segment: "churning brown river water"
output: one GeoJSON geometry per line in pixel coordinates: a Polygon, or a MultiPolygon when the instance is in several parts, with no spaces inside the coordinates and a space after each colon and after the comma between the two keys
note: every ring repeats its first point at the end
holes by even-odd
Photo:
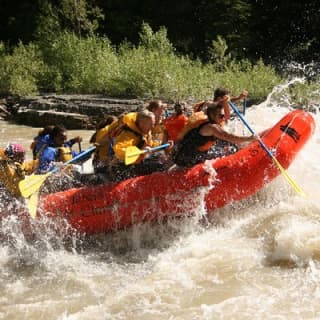
{"type": "MultiPolygon", "coordinates": [[[[36,241],[29,244],[13,220],[2,226],[11,239],[0,243],[0,319],[90,320],[119,319],[151,320],[160,319],[182,320],[189,319],[320,319],[320,156],[319,115],[315,114],[317,127],[314,135],[289,168],[288,173],[308,194],[307,199],[297,195],[283,177],[279,177],[253,197],[219,210],[210,219],[210,224],[203,223],[207,216],[201,205],[195,217],[160,225],[146,225],[133,227],[129,230],[85,239],[72,239],[66,243],[52,234],[44,234],[36,241]]],[[[269,127],[290,110],[285,107],[258,105],[247,110],[246,119],[256,131],[269,127]]],[[[4,147],[8,141],[16,141],[28,147],[38,129],[15,125],[0,121],[0,146],[4,147]]],[[[84,137],[83,148],[87,147],[92,131],[70,131],[69,136],[80,134],[84,137]]],[[[243,132],[243,125],[236,120],[233,129],[243,132]]]]}

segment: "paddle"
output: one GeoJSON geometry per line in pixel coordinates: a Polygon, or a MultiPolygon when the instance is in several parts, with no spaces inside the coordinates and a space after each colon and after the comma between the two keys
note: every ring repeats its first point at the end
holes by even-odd
{"type": "MultiPolygon", "coordinates": [[[[271,152],[263,142],[259,136],[258,140],[261,146],[271,158],[276,166],[278,167],[281,173],[292,187],[295,191],[298,194],[302,196],[306,197],[305,193],[295,181],[291,178],[287,172],[273,155],[271,152]]],[[[236,106],[230,101],[229,100],[229,104],[233,110],[238,116],[249,130],[251,133],[255,135],[255,133],[248,123],[238,110],[236,106]]]]}
{"type": "Polygon", "coordinates": [[[148,149],[144,149],[142,150],[134,146],[127,147],[125,153],[125,164],[128,165],[132,164],[133,163],[138,159],[140,155],[146,153],[151,152],[169,147],[171,145],[168,143],[166,144],[161,145],[148,149]]]}
{"type": "Polygon", "coordinates": [[[35,219],[36,217],[37,210],[38,204],[39,194],[39,190],[35,192],[28,198],[27,199],[27,205],[28,211],[32,219],[35,219]]]}
{"type": "MultiPolygon", "coordinates": [[[[36,174],[33,174],[27,177],[19,182],[19,188],[22,196],[26,198],[30,197],[33,194],[38,191],[43,183],[47,178],[47,177],[56,172],[61,168],[54,167],[52,170],[45,174],[40,175],[36,174]]],[[[87,155],[93,152],[96,148],[94,145],[86,150],[74,157],[70,160],[64,163],[63,162],[63,166],[73,163],[83,158],[87,155]]]]}
{"type": "MultiPolygon", "coordinates": [[[[82,148],[80,140],[78,143],[79,152],[81,153],[82,152],[82,148]]],[[[83,173],[84,169],[83,163],[81,163],[81,173],[83,173]]]]}

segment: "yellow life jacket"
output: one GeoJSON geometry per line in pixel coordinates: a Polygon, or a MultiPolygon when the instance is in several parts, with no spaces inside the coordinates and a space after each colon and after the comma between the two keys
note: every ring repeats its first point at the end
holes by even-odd
{"type": "MultiPolygon", "coordinates": [[[[141,149],[145,148],[147,146],[151,147],[155,145],[152,139],[151,133],[144,134],[140,131],[136,125],[137,113],[133,112],[134,113],[129,113],[125,115],[122,119],[123,125],[120,131],[114,139],[113,149],[116,157],[119,161],[124,161],[125,157],[125,151],[127,147],[131,146],[135,146],[141,149]]],[[[137,163],[141,161],[145,155],[144,155],[139,158],[137,163]]]]}
{"type": "Polygon", "coordinates": [[[155,146],[160,145],[166,142],[166,140],[165,142],[167,136],[166,131],[166,129],[162,123],[161,121],[160,123],[156,124],[153,128],[151,132],[152,136],[152,140],[153,140],[155,146]]]}
{"type": "Polygon", "coordinates": [[[3,148],[0,148],[0,182],[12,195],[17,197],[20,196],[19,183],[24,178],[26,174],[32,174],[36,169],[39,161],[30,160],[32,161],[26,161],[22,163],[15,162],[6,157],[5,153],[3,148]]]}
{"type": "Polygon", "coordinates": [[[35,159],[37,160],[31,160],[23,162],[23,165],[22,163],[21,167],[25,174],[29,175],[35,172],[39,164],[39,159],[35,159]]]}
{"type": "Polygon", "coordinates": [[[57,148],[56,148],[58,152],[58,156],[56,160],[56,161],[61,162],[66,162],[72,159],[72,151],[70,147],[59,147],[57,148]]]}
{"type": "Polygon", "coordinates": [[[7,158],[5,155],[4,149],[2,148],[0,148],[0,160],[8,159],[7,158]]]}
{"type": "Polygon", "coordinates": [[[19,188],[19,182],[24,179],[25,176],[24,171],[20,163],[15,162],[8,160],[0,160],[0,182],[7,190],[9,192],[14,196],[16,197],[21,196],[21,194],[19,188]]]}
{"type": "Polygon", "coordinates": [[[117,120],[106,126],[104,128],[100,129],[96,132],[95,138],[93,142],[97,143],[98,145],[95,155],[95,159],[99,161],[105,161],[111,156],[110,152],[112,140],[120,131],[123,124],[120,120],[117,120]]]}

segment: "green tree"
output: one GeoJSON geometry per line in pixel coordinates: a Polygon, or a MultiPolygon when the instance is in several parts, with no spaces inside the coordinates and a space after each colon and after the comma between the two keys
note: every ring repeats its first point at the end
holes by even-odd
{"type": "Polygon", "coordinates": [[[154,32],[151,27],[147,23],[143,23],[141,28],[141,32],[139,33],[140,39],[140,45],[141,45],[147,49],[155,50],[160,52],[161,53],[165,54],[170,53],[174,51],[174,49],[171,43],[167,37],[167,31],[165,27],[161,27],[158,32],[154,32]]]}
{"type": "Polygon", "coordinates": [[[41,43],[45,43],[45,45],[53,41],[58,34],[61,33],[62,29],[59,17],[58,11],[49,1],[43,0],[39,6],[39,9],[37,19],[38,23],[34,33],[34,38],[41,43]]]}
{"type": "Polygon", "coordinates": [[[92,5],[90,1],[82,0],[61,0],[59,11],[60,19],[62,23],[63,29],[71,31],[75,33],[76,35],[81,36],[85,34],[93,34],[97,29],[99,25],[99,21],[103,20],[104,17],[101,10],[97,7],[92,5]]]}
{"type": "Polygon", "coordinates": [[[99,23],[104,17],[101,10],[97,7],[90,4],[85,0],[60,0],[56,2],[49,0],[42,0],[39,5],[39,10],[37,19],[38,23],[34,36],[41,42],[53,41],[62,31],[68,31],[80,36],[91,35],[95,32],[99,25],[99,23]]]}
{"type": "Polygon", "coordinates": [[[223,71],[226,65],[228,65],[231,61],[231,55],[228,51],[228,46],[226,42],[222,37],[218,35],[216,40],[212,40],[212,46],[208,48],[209,57],[212,63],[214,63],[217,67],[218,71],[223,71]]]}

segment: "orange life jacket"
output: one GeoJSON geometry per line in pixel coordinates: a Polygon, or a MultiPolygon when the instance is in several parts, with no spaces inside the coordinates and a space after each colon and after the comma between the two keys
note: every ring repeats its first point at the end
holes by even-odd
{"type": "Polygon", "coordinates": [[[202,111],[198,112],[196,112],[191,115],[188,119],[187,123],[181,131],[178,136],[178,141],[182,140],[185,135],[191,130],[198,127],[202,124],[208,121],[208,118],[206,114],[202,111]]]}
{"type": "Polygon", "coordinates": [[[193,111],[194,113],[199,112],[204,110],[206,104],[208,103],[212,103],[214,101],[210,100],[203,100],[205,101],[201,101],[195,104],[193,108],[193,111]]]}

